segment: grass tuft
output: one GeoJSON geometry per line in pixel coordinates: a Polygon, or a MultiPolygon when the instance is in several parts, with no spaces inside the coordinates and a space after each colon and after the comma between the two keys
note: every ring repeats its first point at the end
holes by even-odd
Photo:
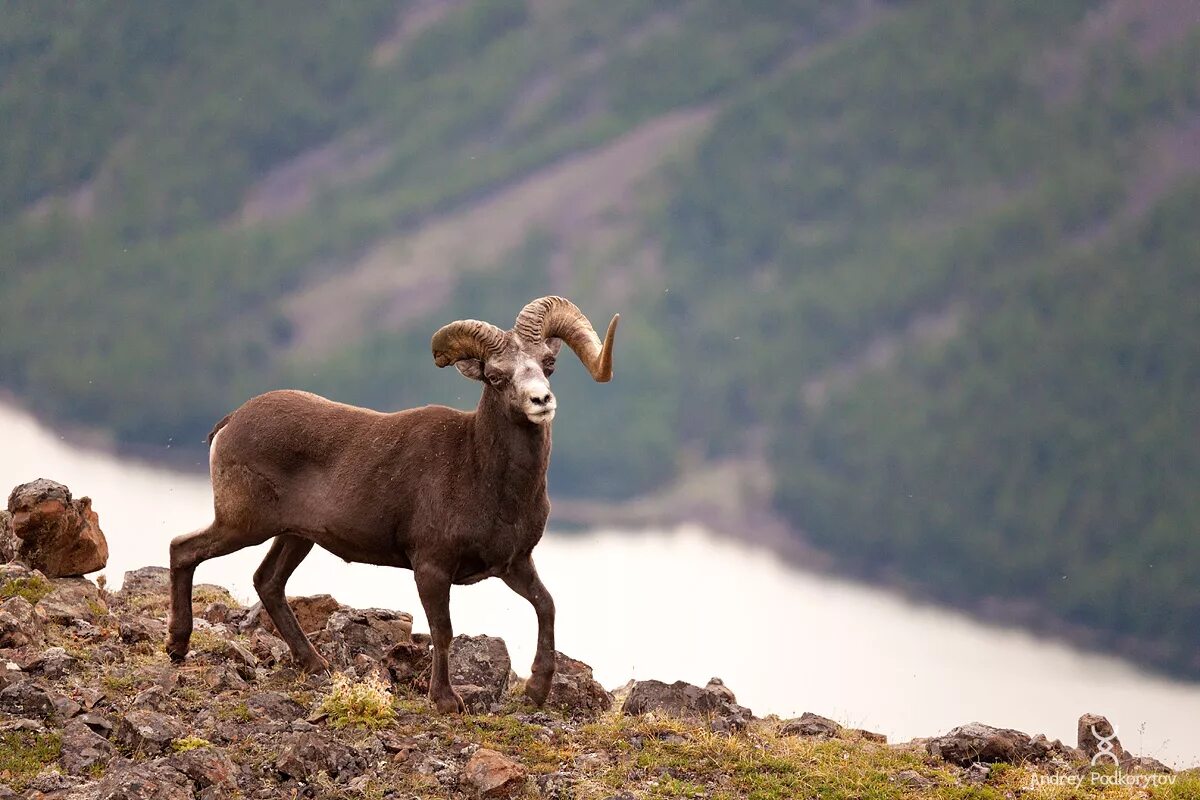
{"type": "Polygon", "coordinates": [[[53,587],[49,580],[39,575],[32,575],[28,577],[17,578],[7,582],[0,588],[0,601],[19,596],[27,600],[31,605],[35,605],[51,593],[53,587]]]}
{"type": "Polygon", "coordinates": [[[329,724],[335,728],[355,727],[378,728],[391,724],[395,719],[394,698],[389,687],[373,675],[363,680],[357,680],[352,676],[344,673],[333,675],[331,688],[318,709],[328,715],[329,724]]]}
{"type": "Polygon", "coordinates": [[[57,760],[61,753],[61,736],[52,733],[46,734],[23,731],[0,733],[0,785],[6,784],[19,792],[28,781],[38,774],[43,768],[57,760]]]}
{"type": "Polygon", "coordinates": [[[204,738],[191,735],[174,740],[171,744],[171,751],[180,753],[202,748],[212,747],[212,743],[204,738]]]}

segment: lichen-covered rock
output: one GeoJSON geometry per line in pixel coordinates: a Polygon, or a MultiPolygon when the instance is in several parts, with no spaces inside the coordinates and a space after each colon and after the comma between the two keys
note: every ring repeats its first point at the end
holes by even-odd
{"type": "Polygon", "coordinates": [[[471,757],[463,770],[462,781],[474,790],[477,796],[487,798],[507,798],[515,796],[522,791],[526,784],[527,772],[523,766],[493,750],[481,747],[471,757]]]}
{"type": "Polygon", "coordinates": [[[931,755],[961,766],[968,766],[975,762],[992,763],[1019,763],[1025,761],[1040,761],[1046,758],[1052,745],[1042,737],[1036,742],[1027,734],[1011,729],[1001,729],[976,722],[957,727],[944,735],[930,739],[926,746],[931,755]]]}
{"type": "Polygon", "coordinates": [[[836,738],[842,733],[842,726],[834,721],[811,712],[805,712],[798,718],[784,721],[780,729],[780,734],[787,736],[799,736],[821,738],[836,738]]]}
{"type": "Polygon", "coordinates": [[[91,581],[85,578],[55,578],[50,581],[51,591],[38,603],[38,607],[43,613],[48,621],[62,625],[69,625],[79,620],[95,623],[107,614],[107,609],[98,587],[91,581]]]}
{"type": "Polygon", "coordinates": [[[262,629],[257,629],[251,634],[249,648],[258,661],[265,666],[269,667],[279,664],[287,657],[289,650],[286,644],[278,637],[268,633],[262,629]]]}
{"type": "Polygon", "coordinates": [[[25,671],[30,673],[39,674],[50,680],[58,680],[74,669],[77,664],[77,659],[67,653],[63,647],[50,647],[39,654],[25,666],[25,671]]]}
{"type": "Polygon", "coordinates": [[[62,747],[59,762],[66,774],[79,776],[91,774],[97,766],[106,764],[114,755],[114,747],[108,740],[94,731],[82,721],[76,719],[68,722],[62,733],[62,747]]]}
{"type": "Polygon", "coordinates": [[[555,656],[556,669],[547,700],[549,705],[572,712],[591,715],[610,710],[615,699],[593,677],[592,668],[586,664],[556,651],[555,656]]]}
{"type": "Polygon", "coordinates": [[[69,577],[82,575],[102,569],[108,561],[108,546],[89,497],[73,499],[67,487],[45,478],[15,487],[9,497],[8,506],[13,531],[18,541],[18,559],[50,577],[69,577]]]}
{"type": "Polygon", "coordinates": [[[677,717],[710,719],[713,730],[722,733],[728,733],[745,728],[754,717],[749,709],[728,701],[724,693],[703,688],[681,681],[669,685],[657,680],[636,682],[629,692],[622,709],[626,715],[638,715],[654,711],[677,717]]]}
{"type": "MultiPolygon", "coordinates": [[[[317,634],[325,628],[331,616],[338,611],[349,610],[329,594],[320,594],[309,596],[296,596],[286,598],[302,630],[309,635],[317,634]]],[[[248,632],[256,628],[260,628],[273,635],[278,635],[278,631],[260,602],[248,608],[240,624],[242,632],[248,632]]],[[[411,632],[411,616],[409,629],[411,632]]]]}
{"type": "Polygon", "coordinates": [[[18,717],[51,718],[56,712],[55,693],[45,687],[29,681],[20,681],[10,684],[0,691],[0,711],[18,717]]]}
{"type": "Polygon", "coordinates": [[[1098,756],[1106,763],[1119,764],[1128,758],[1111,722],[1104,716],[1086,712],[1079,719],[1077,725],[1077,735],[1078,747],[1088,759],[1096,758],[1102,751],[1105,755],[1098,756]]]}
{"type": "Polygon", "coordinates": [[[505,642],[500,638],[483,635],[479,636],[460,635],[452,639],[449,656],[449,673],[451,684],[458,690],[469,710],[478,712],[487,710],[491,705],[498,702],[507,688],[512,663],[505,642]]]}
{"type": "Polygon", "coordinates": [[[336,738],[316,732],[286,734],[280,743],[274,765],[276,770],[285,776],[304,781],[310,780],[322,771],[336,781],[346,781],[362,773],[365,767],[363,762],[348,745],[336,738]]]}
{"type": "Polygon", "coordinates": [[[358,654],[364,654],[376,660],[382,660],[395,644],[411,641],[412,616],[408,613],[383,609],[341,609],[331,614],[316,639],[326,657],[341,665],[350,665],[358,654]]]}
{"type": "Polygon", "coordinates": [[[146,709],[135,709],[124,715],[118,722],[114,736],[117,742],[133,752],[152,755],[162,753],[168,749],[172,741],[187,735],[189,729],[179,721],[162,713],[146,709]]]}
{"type": "Polygon", "coordinates": [[[45,629],[42,619],[30,602],[21,596],[14,596],[0,603],[0,648],[19,648],[40,647],[44,642],[45,629]]]}
{"type": "Polygon", "coordinates": [[[233,640],[224,642],[221,653],[242,678],[248,681],[253,680],[256,676],[257,658],[247,647],[233,640]]]}
{"type": "Polygon", "coordinates": [[[222,791],[211,796],[227,796],[227,792],[237,788],[238,768],[226,754],[213,747],[201,746],[172,754],[166,758],[165,763],[190,779],[197,790],[212,788],[222,791]]]}
{"type": "Polygon", "coordinates": [[[16,537],[12,527],[12,517],[8,511],[0,509],[0,562],[9,562],[16,558],[19,546],[19,541],[16,537]]]}
{"type": "Polygon", "coordinates": [[[195,796],[192,780],[161,758],[150,761],[136,762],[115,759],[100,780],[79,787],[64,795],[69,800],[193,800],[195,796]]]}
{"type": "Polygon", "coordinates": [[[256,693],[247,698],[246,703],[247,707],[257,718],[275,721],[291,722],[305,714],[305,709],[293,699],[283,693],[274,691],[265,691],[256,693]]]}
{"type": "Polygon", "coordinates": [[[117,594],[124,600],[136,597],[150,595],[165,595],[169,592],[170,580],[170,572],[168,568],[157,566],[149,566],[125,572],[122,585],[117,594]]]}
{"type": "Polygon", "coordinates": [[[161,642],[165,640],[167,630],[166,623],[157,619],[141,616],[122,616],[118,624],[118,632],[121,640],[127,644],[134,644],[142,642],[161,642]]]}

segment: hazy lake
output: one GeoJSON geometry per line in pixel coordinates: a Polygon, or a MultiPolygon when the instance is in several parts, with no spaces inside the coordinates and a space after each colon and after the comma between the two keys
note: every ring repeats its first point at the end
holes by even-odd
{"type": "MultiPolygon", "coordinates": [[[[1200,685],[1150,676],[1127,662],[1078,650],[1016,630],[984,625],[945,608],[914,605],[884,590],[807,572],[778,562],[771,555],[691,527],[676,530],[596,531],[582,536],[548,532],[536,553],[539,568],[558,605],[558,648],[594,666],[597,678],[611,688],[633,677],[703,682],[719,675],[755,713],[791,716],[809,710],[887,734],[892,741],[941,733],[958,724],[975,720],[1075,742],[1075,720],[1089,710],[1112,718],[1127,749],[1182,767],[1200,764],[1200,685]]],[[[126,569],[166,563],[169,538],[204,525],[212,516],[207,475],[181,474],[69,445],[22,412],[0,405],[0,491],[36,477],[51,477],[92,498],[112,552],[106,573],[115,587],[126,569]]],[[[391,607],[413,612],[417,630],[428,630],[408,571],[347,564],[318,549],[303,563],[288,586],[291,594],[327,592],[350,605],[391,607]]],[[[497,580],[452,590],[455,632],[504,636],[518,672],[527,675],[535,638],[534,613],[497,580]]],[[[253,597],[250,576],[265,550],[265,545],[201,565],[196,580],[223,584],[248,603],[253,597]]]]}

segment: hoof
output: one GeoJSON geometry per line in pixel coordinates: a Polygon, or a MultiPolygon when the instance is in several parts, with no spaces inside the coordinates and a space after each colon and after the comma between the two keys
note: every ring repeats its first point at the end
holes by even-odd
{"type": "Polygon", "coordinates": [[[314,653],[309,657],[296,660],[296,666],[302,671],[311,675],[327,675],[331,673],[331,669],[328,660],[314,653]]]}
{"type": "Polygon", "coordinates": [[[174,663],[180,663],[185,660],[189,649],[188,641],[171,640],[167,644],[165,648],[170,660],[174,663]]]}
{"type": "Polygon", "coordinates": [[[551,676],[539,675],[534,675],[527,682],[525,686],[525,695],[533,704],[539,707],[544,705],[547,699],[550,689],[551,681],[551,676]]]}
{"type": "Polygon", "coordinates": [[[436,697],[431,696],[431,700],[440,714],[466,714],[466,709],[465,704],[459,695],[452,690],[447,694],[436,697]]]}

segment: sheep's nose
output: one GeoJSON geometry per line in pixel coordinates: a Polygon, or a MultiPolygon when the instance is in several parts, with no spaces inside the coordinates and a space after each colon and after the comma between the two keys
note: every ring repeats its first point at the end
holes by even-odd
{"type": "Polygon", "coordinates": [[[530,399],[533,404],[537,406],[543,406],[549,404],[553,397],[552,393],[548,392],[542,396],[532,396],[530,399]]]}

